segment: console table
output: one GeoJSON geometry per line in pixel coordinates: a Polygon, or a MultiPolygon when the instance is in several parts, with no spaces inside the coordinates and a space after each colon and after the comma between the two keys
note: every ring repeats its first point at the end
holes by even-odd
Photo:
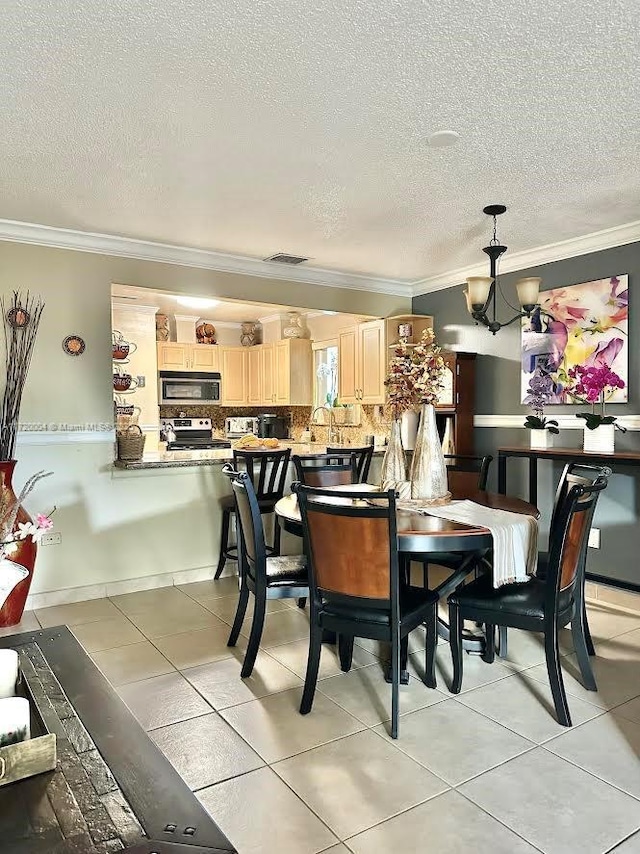
{"type": "MultiPolygon", "coordinates": [[[[565,463],[574,462],[588,464],[608,465],[612,468],[622,467],[640,467],[640,452],[632,451],[621,451],[610,454],[585,453],[581,448],[561,448],[539,449],[520,447],[499,447],[498,452],[498,492],[506,495],[507,479],[507,460],[512,457],[529,459],[529,487],[528,502],[537,506],[538,466],[538,460],[559,461],[565,463]]],[[[587,573],[588,579],[615,587],[640,593],[640,586],[594,574],[587,573]]]]}

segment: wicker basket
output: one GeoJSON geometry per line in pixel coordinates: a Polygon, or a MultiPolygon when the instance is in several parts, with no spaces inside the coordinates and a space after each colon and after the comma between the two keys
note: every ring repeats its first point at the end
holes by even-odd
{"type": "Polygon", "coordinates": [[[141,429],[138,425],[130,425],[126,432],[121,434],[117,435],[117,449],[118,459],[124,461],[136,461],[142,459],[145,440],[145,437],[141,429]]]}

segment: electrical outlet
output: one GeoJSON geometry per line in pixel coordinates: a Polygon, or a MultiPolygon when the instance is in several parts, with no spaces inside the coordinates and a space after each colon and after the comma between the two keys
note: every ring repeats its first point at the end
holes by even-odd
{"type": "Polygon", "coordinates": [[[137,388],[144,388],[146,384],[146,377],[143,375],[139,375],[136,377],[138,384],[137,388]]]}
{"type": "Polygon", "coordinates": [[[62,534],[59,532],[52,532],[42,536],[40,542],[42,546],[48,545],[61,544],[62,540],[62,534]]]}
{"type": "Polygon", "coordinates": [[[595,549],[600,549],[600,529],[591,527],[589,534],[588,546],[595,549]]]}

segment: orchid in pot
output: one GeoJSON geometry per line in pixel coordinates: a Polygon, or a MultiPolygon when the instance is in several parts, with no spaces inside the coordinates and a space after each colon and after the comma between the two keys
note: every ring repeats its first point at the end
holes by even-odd
{"type": "Polygon", "coordinates": [[[553,381],[551,376],[536,368],[530,380],[525,401],[533,410],[534,414],[526,417],[524,427],[530,430],[530,444],[531,448],[543,449],[552,447],[553,441],[553,435],[559,434],[558,421],[553,419],[547,419],[544,415],[544,407],[548,405],[554,394],[553,381]]]}
{"type": "Polygon", "coordinates": [[[577,413],[577,417],[585,420],[583,448],[586,452],[610,454],[614,452],[615,429],[626,432],[626,428],[618,424],[615,417],[607,414],[605,409],[606,403],[616,390],[624,388],[626,383],[607,365],[578,365],[567,371],[571,381],[570,393],[578,402],[591,404],[591,412],[577,413]]]}
{"type": "Polygon", "coordinates": [[[19,512],[23,502],[42,478],[50,476],[51,472],[40,471],[30,477],[25,484],[17,497],[7,485],[3,476],[0,488],[0,608],[15,587],[29,575],[28,570],[11,558],[18,553],[21,542],[31,539],[35,545],[39,543],[43,535],[52,528],[53,523],[50,517],[56,508],[48,514],[37,514],[35,521],[17,522],[19,512]]]}

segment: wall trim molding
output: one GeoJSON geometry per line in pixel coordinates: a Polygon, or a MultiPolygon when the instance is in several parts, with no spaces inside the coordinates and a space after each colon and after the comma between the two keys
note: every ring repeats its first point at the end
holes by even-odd
{"type": "Polygon", "coordinates": [[[413,285],[407,281],[307,266],[301,268],[288,266],[255,258],[158,242],[142,240],[114,235],[81,231],[12,220],[0,219],[0,240],[99,254],[109,255],[252,276],[336,288],[351,289],[411,298],[413,285]]]}
{"type": "MultiPolygon", "coordinates": [[[[600,251],[640,241],[640,219],[627,224],[595,232],[578,237],[518,252],[507,253],[500,263],[500,272],[504,274],[600,251]]],[[[487,264],[481,262],[476,265],[466,267],[440,274],[417,281],[412,284],[413,297],[465,284],[467,277],[487,274],[487,264]]]]}
{"type": "Polygon", "coordinates": [[[141,314],[154,315],[159,311],[159,307],[157,306],[129,301],[117,296],[112,298],[112,307],[122,311],[129,311],[141,314]]]}
{"type": "MultiPolygon", "coordinates": [[[[113,427],[106,429],[84,429],[80,426],[76,429],[44,429],[51,425],[43,425],[43,429],[21,430],[17,433],[17,445],[45,445],[115,443],[115,431],[113,427]]],[[[144,431],[147,425],[142,425],[144,431]]],[[[158,429],[157,425],[153,426],[158,429]]]]}
{"type": "MultiPolygon", "coordinates": [[[[474,427],[483,428],[524,428],[525,412],[521,415],[474,415],[474,427]]],[[[571,414],[555,415],[550,416],[558,421],[559,428],[580,430],[584,429],[584,422],[571,414]]],[[[629,431],[640,431],[640,415],[617,416],[617,420],[629,431]]]]}

